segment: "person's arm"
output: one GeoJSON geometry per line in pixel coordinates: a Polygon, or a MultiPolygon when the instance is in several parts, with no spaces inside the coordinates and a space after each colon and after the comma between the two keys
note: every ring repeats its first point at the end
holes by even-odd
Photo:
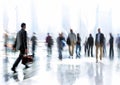
{"type": "Polygon", "coordinates": [[[13,50],[16,50],[16,46],[17,40],[15,37],[15,41],[12,47],[13,50]]]}

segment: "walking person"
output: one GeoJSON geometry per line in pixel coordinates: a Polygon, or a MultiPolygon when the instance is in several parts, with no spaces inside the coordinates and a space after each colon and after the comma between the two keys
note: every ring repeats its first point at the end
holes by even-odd
{"type": "Polygon", "coordinates": [[[33,34],[31,38],[32,44],[32,55],[34,59],[35,53],[37,42],[37,37],[34,35],[37,33],[33,32],[33,34]]]}
{"type": "Polygon", "coordinates": [[[116,40],[117,53],[118,58],[120,59],[120,34],[118,34],[116,40]]]}
{"type": "Polygon", "coordinates": [[[80,33],[77,33],[77,37],[76,46],[76,58],[80,58],[81,54],[80,56],[81,48],[81,38],[79,34],[80,33]]]}
{"type": "Polygon", "coordinates": [[[105,34],[101,33],[100,28],[98,28],[98,34],[97,32],[95,40],[96,52],[96,64],[98,61],[98,51],[100,48],[100,60],[102,60],[103,55],[103,51],[104,39],[104,35],[105,34]]]}
{"type": "MultiPolygon", "coordinates": [[[[19,63],[22,59],[25,53],[26,55],[28,53],[27,44],[27,32],[25,31],[26,27],[26,23],[22,23],[21,25],[21,29],[17,34],[17,36],[15,42],[13,46],[13,50],[20,50],[20,52],[19,56],[14,63],[11,69],[14,73],[18,72],[16,71],[16,67],[17,67],[19,63]]],[[[25,69],[28,68],[30,67],[26,64],[25,65],[25,69]]]]}
{"type": "Polygon", "coordinates": [[[4,35],[4,44],[5,50],[5,54],[7,57],[7,53],[8,43],[8,32],[6,30],[6,33],[4,35]]]}
{"type": "Polygon", "coordinates": [[[63,57],[62,53],[64,45],[64,42],[62,42],[66,40],[65,39],[63,35],[63,33],[60,33],[58,37],[57,38],[57,44],[58,50],[59,58],[61,61],[63,57]]]}
{"type": "Polygon", "coordinates": [[[53,40],[51,35],[48,33],[46,38],[47,50],[49,56],[50,54],[51,56],[52,52],[53,40]]]}
{"type": "Polygon", "coordinates": [[[8,36],[8,32],[6,31],[3,37],[4,38],[4,42],[5,52],[5,61],[8,62],[8,58],[7,54],[8,48],[8,43],[9,37],[8,36]]]}
{"type": "Polygon", "coordinates": [[[74,49],[76,42],[76,36],[72,29],[70,29],[70,34],[69,32],[68,36],[70,40],[70,45],[68,45],[70,57],[72,57],[73,59],[74,49]]]}
{"type": "Polygon", "coordinates": [[[108,35],[110,35],[109,44],[110,48],[109,49],[109,57],[112,61],[114,57],[114,39],[111,33],[108,35]]]}
{"type": "Polygon", "coordinates": [[[106,39],[104,35],[104,39],[103,50],[103,57],[106,57],[107,56],[106,45],[106,39]]]}
{"type": "Polygon", "coordinates": [[[94,39],[91,33],[88,38],[88,58],[89,56],[93,57],[93,51],[94,39]]]}
{"type": "Polygon", "coordinates": [[[83,46],[84,44],[84,51],[86,57],[88,54],[87,55],[88,51],[88,38],[86,36],[83,46]]]}

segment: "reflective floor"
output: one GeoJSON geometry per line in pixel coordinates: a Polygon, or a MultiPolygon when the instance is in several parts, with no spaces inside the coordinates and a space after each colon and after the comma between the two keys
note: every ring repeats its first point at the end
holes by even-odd
{"type": "Polygon", "coordinates": [[[96,63],[95,58],[96,57],[91,58],[91,57],[84,56],[84,53],[81,54],[81,58],[76,59],[74,54],[74,58],[72,59],[66,58],[68,57],[67,50],[65,49],[63,54],[64,58],[61,62],[58,58],[57,49],[55,46],[53,49],[52,55],[47,55],[45,44],[40,44],[37,48],[35,59],[35,60],[33,63],[29,64],[30,68],[26,69],[24,69],[24,65],[23,65],[20,63],[17,68],[17,73],[14,74],[11,70],[11,68],[14,62],[18,55],[18,51],[17,53],[12,52],[9,50],[10,52],[7,53],[7,55],[5,55],[4,50],[4,48],[1,48],[0,54],[3,54],[1,55],[0,56],[0,79],[0,85],[120,85],[120,60],[115,56],[116,58],[112,61],[111,61],[106,57],[103,58],[103,60],[96,63]]]}

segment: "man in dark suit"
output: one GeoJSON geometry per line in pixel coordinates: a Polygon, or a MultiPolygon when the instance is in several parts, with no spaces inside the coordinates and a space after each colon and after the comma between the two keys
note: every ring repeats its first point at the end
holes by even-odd
{"type": "MultiPolygon", "coordinates": [[[[14,45],[13,45],[13,50],[16,50],[16,48],[18,48],[18,50],[20,50],[20,54],[19,54],[19,57],[16,59],[16,61],[14,62],[13,66],[11,69],[15,73],[16,73],[16,68],[18,66],[19,63],[22,59],[24,54],[27,54],[28,50],[27,50],[27,32],[25,30],[26,29],[26,24],[24,23],[21,24],[21,30],[18,32],[19,33],[19,36],[18,37],[17,36],[14,45]],[[18,47],[18,44],[19,44],[19,47],[18,47]],[[17,40],[19,40],[19,42],[17,40]],[[19,39],[18,38],[19,38],[19,39]]],[[[25,68],[28,68],[28,65],[27,64],[25,64],[25,68]]]]}
{"type": "Polygon", "coordinates": [[[100,60],[102,60],[103,53],[103,49],[104,39],[104,35],[105,34],[101,33],[100,28],[98,28],[98,34],[97,32],[95,40],[96,52],[96,64],[98,61],[98,49],[100,49],[100,60]]]}
{"type": "Polygon", "coordinates": [[[90,56],[90,50],[91,52],[91,57],[93,57],[93,51],[94,39],[92,36],[92,34],[90,34],[88,38],[88,56],[90,56]]]}

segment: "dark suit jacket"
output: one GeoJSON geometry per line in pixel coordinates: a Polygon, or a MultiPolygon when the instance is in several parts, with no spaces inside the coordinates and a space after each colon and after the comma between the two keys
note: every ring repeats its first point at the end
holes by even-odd
{"type": "Polygon", "coordinates": [[[88,44],[89,46],[93,46],[94,44],[94,38],[92,37],[88,37],[88,44]]]}
{"type": "MultiPolygon", "coordinates": [[[[19,50],[22,50],[27,49],[27,32],[23,29],[22,28],[19,32],[20,43],[19,41],[20,45],[19,50]]],[[[16,48],[17,44],[17,39],[16,39],[14,44],[13,47],[16,48]]]]}
{"type": "MultiPolygon", "coordinates": [[[[104,34],[102,33],[100,33],[100,45],[102,45],[103,47],[104,41],[104,34]]],[[[99,44],[98,43],[97,41],[98,37],[98,32],[96,35],[95,41],[95,45],[99,44]]]]}

